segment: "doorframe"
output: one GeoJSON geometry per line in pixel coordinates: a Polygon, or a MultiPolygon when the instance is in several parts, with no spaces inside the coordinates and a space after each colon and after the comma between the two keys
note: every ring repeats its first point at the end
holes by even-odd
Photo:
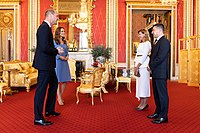
{"type": "Polygon", "coordinates": [[[170,68],[170,79],[173,80],[177,80],[178,78],[178,74],[177,76],[178,71],[177,66],[177,50],[176,46],[177,42],[177,5],[162,5],[161,2],[153,2],[155,3],[147,2],[140,2],[126,1],[126,66],[130,68],[133,64],[131,60],[132,53],[130,52],[132,48],[132,26],[132,18],[131,18],[133,9],[134,10],[149,10],[149,11],[153,10],[157,10],[161,11],[165,10],[171,11],[171,41],[170,39],[171,46],[171,50],[170,61],[171,59],[170,68]]]}
{"type": "Polygon", "coordinates": [[[13,22],[14,22],[13,27],[13,33],[12,37],[13,47],[12,46],[13,50],[13,56],[11,53],[11,58],[12,60],[19,59],[20,59],[21,53],[20,55],[21,51],[21,41],[20,37],[21,33],[20,28],[21,30],[21,22],[20,18],[21,14],[20,1],[15,0],[17,1],[13,2],[1,2],[0,0],[0,9],[3,10],[12,10],[14,11],[13,22]]]}

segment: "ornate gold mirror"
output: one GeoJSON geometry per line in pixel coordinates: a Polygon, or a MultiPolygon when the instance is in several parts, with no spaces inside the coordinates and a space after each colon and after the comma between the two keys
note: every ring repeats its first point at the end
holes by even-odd
{"type": "Polygon", "coordinates": [[[92,4],[93,0],[53,0],[54,4],[53,7],[59,14],[59,18],[57,26],[63,26],[66,32],[66,37],[68,41],[69,52],[70,51],[87,51],[89,47],[90,49],[92,46],[92,33],[91,28],[92,22],[91,24],[92,16],[92,11],[93,7],[92,4]]]}

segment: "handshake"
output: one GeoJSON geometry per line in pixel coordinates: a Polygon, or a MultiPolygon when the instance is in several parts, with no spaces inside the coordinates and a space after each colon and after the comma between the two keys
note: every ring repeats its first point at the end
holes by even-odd
{"type": "Polygon", "coordinates": [[[64,49],[61,47],[57,47],[58,53],[60,54],[64,53],[64,49]]]}

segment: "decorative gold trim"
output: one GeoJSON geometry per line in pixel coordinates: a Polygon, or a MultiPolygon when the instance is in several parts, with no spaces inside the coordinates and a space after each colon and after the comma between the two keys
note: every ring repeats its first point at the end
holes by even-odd
{"type": "MultiPolygon", "coordinates": [[[[199,9],[200,5],[200,1],[198,0],[196,0],[196,34],[200,35],[200,7],[199,9]]],[[[197,44],[199,48],[200,46],[200,38],[198,41],[197,39],[197,44]]]]}
{"type": "Polygon", "coordinates": [[[106,46],[112,48],[112,56],[114,58],[110,60],[113,61],[117,63],[118,61],[118,0],[108,0],[106,6],[106,10],[107,8],[106,13],[106,46]]]}
{"type": "Polygon", "coordinates": [[[58,23],[66,22],[67,23],[68,22],[68,18],[67,17],[64,19],[60,19],[59,18],[58,23]]]}
{"type": "Polygon", "coordinates": [[[184,33],[184,37],[192,36],[193,32],[193,2],[190,1],[192,0],[185,0],[184,3],[184,10],[183,8],[184,14],[184,30],[183,28],[184,33]]]}
{"type": "Polygon", "coordinates": [[[37,30],[37,29],[40,23],[39,20],[40,22],[40,12],[39,12],[40,7],[39,3],[40,5],[40,0],[29,0],[28,9],[28,43],[29,41],[28,46],[28,50],[29,48],[28,55],[28,60],[31,61],[32,61],[34,56],[34,52],[33,52],[30,50],[36,47],[36,35],[35,37],[37,30]]]}
{"type": "Polygon", "coordinates": [[[21,2],[21,0],[0,0],[0,2],[6,2],[4,3],[13,2],[21,2]]]}
{"type": "Polygon", "coordinates": [[[0,0],[0,5],[2,5],[7,4],[5,5],[10,4],[20,4],[21,2],[21,0],[0,0]]]}

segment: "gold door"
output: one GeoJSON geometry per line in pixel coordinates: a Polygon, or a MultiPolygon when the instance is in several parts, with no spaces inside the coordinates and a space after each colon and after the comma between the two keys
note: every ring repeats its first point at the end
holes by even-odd
{"type": "Polygon", "coordinates": [[[179,71],[178,76],[178,82],[181,83],[187,83],[188,77],[188,50],[183,49],[185,50],[180,50],[179,57],[179,69],[178,73],[179,71]]]}
{"type": "Polygon", "coordinates": [[[188,69],[188,85],[191,86],[199,86],[199,80],[198,82],[199,77],[198,73],[199,69],[199,50],[197,49],[191,49],[189,53],[189,54],[188,58],[189,56],[188,69]]]}
{"type": "Polygon", "coordinates": [[[3,61],[8,61],[12,59],[13,55],[13,40],[12,42],[13,38],[13,16],[14,10],[0,10],[0,60],[3,61]]]}

